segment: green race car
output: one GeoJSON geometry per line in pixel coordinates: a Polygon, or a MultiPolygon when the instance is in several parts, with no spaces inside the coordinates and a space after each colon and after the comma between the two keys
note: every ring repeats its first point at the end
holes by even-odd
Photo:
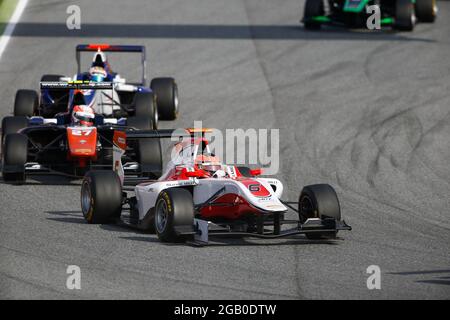
{"type": "Polygon", "coordinates": [[[378,5],[380,9],[380,26],[390,26],[395,29],[405,31],[413,31],[416,21],[425,22],[434,22],[437,14],[437,9],[436,0],[306,0],[304,11],[304,16],[302,21],[306,29],[320,29],[322,24],[342,25],[353,28],[366,28],[368,20],[375,12],[367,9],[371,6],[378,5]]]}

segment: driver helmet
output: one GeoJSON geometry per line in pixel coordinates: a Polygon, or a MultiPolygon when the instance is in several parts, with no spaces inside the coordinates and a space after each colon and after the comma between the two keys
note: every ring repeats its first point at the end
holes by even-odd
{"type": "Polygon", "coordinates": [[[97,82],[101,82],[104,81],[107,76],[107,74],[104,68],[103,67],[95,66],[90,68],[89,73],[91,81],[97,82]]]}
{"type": "Polygon", "coordinates": [[[72,117],[72,122],[74,125],[83,126],[92,126],[94,123],[95,114],[92,108],[85,105],[77,105],[73,107],[72,117]]]}
{"type": "Polygon", "coordinates": [[[195,164],[196,164],[198,168],[208,172],[213,176],[216,171],[224,169],[223,168],[222,164],[218,159],[218,158],[214,156],[204,155],[198,155],[195,160],[195,164]]]}

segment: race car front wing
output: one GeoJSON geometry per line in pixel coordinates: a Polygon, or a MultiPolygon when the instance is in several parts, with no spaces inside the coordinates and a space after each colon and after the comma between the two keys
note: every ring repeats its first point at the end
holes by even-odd
{"type": "Polygon", "coordinates": [[[264,225],[253,232],[243,231],[234,231],[228,226],[201,219],[194,219],[194,227],[193,231],[188,231],[184,232],[180,229],[180,234],[190,235],[194,235],[195,242],[199,244],[207,244],[209,241],[209,236],[237,236],[270,239],[280,238],[303,234],[322,233],[320,234],[336,235],[338,231],[343,230],[351,231],[353,229],[344,220],[340,221],[331,218],[329,219],[311,218],[302,223],[297,220],[280,220],[274,219],[272,230],[265,229],[264,225]],[[298,225],[294,228],[283,230],[279,227],[283,224],[296,224],[298,225]]]}

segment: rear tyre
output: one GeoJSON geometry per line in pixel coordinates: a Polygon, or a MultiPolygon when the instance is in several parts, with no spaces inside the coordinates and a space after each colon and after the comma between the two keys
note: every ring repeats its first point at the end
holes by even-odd
{"type": "Polygon", "coordinates": [[[8,134],[15,133],[17,133],[19,130],[28,126],[28,121],[27,117],[21,116],[7,116],[2,119],[2,147],[5,138],[8,134]]]}
{"type": "Polygon", "coordinates": [[[151,82],[150,86],[152,91],[156,94],[156,99],[159,116],[161,120],[174,120],[177,118],[179,111],[178,88],[176,83],[173,78],[154,78],[151,82]]]}
{"type": "Polygon", "coordinates": [[[63,75],[53,74],[46,74],[41,77],[41,82],[55,82],[60,81],[60,78],[64,77],[63,75]]]}
{"type": "Polygon", "coordinates": [[[2,173],[4,181],[9,182],[24,183],[26,179],[25,170],[25,164],[27,160],[28,144],[28,139],[25,135],[18,133],[11,133],[5,137],[3,153],[3,162],[2,173]]]}
{"type": "MultiPolygon", "coordinates": [[[[156,179],[160,177],[162,173],[162,157],[161,144],[160,139],[152,138],[144,138],[142,139],[138,139],[136,145],[135,143],[136,160],[139,164],[141,169],[141,176],[146,177],[153,179],[156,179]]],[[[149,130],[151,129],[148,122],[145,118],[132,117],[127,119],[127,126],[132,127],[136,129],[143,130],[149,130]]]]}
{"type": "Polygon", "coordinates": [[[147,139],[145,138],[143,139],[139,139],[137,145],[137,156],[138,160],[141,170],[141,177],[147,177],[151,179],[156,179],[160,177],[162,173],[162,155],[160,139],[155,138],[151,138],[147,139]]]}
{"type": "Polygon", "coordinates": [[[412,31],[414,28],[416,20],[414,5],[411,0],[396,0],[396,6],[395,23],[394,27],[398,30],[403,31],[412,31]]]}
{"type": "MultiPolygon", "coordinates": [[[[69,98],[66,91],[62,90],[49,90],[51,89],[42,91],[40,104],[39,109],[39,115],[49,118],[54,118],[59,112],[63,113],[67,111],[67,107],[69,98]]],[[[46,74],[41,77],[41,82],[58,82],[61,78],[65,77],[64,75],[54,74],[46,74]]]]}
{"type": "Polygon", "coordinates": [[[157,199],[155,207],[155,230],[159,239],[164,242],[179,242],[186,239],[180,233],[181,230],[188,230],[193,227],[194,215],[194,209],[192,196],[189,191],[181,188],[170,188],[165,190],[161,191],[157,199]]]}
{"type": "Polygon", "coordinates": [[[39,101],[38,95],[36,91],[32,90],[21,89],[16,92],[14,107],[14,116],[24,116],[31,117],[35,115],[38,107],[39,101]]]}
{"type": "Polygon", "coordinates": [[[148,118],[142,117],[131,117],[127,119],[127,126],[135,129],[142,130],[152,130],[153,128],[151,121],[148,121],[148,118]]]}
{"type": "MultiPolygon", "coordinates": [[[[309,218],[321,218],[319,219],[331,218],[336,219],[337,222],[341,220],[340,204],[335,190],[329,184],[320,184],[316,185],[305,186],[302,191],[299,198],[299,219],[302,224],[309,218]]],[[[325,233],[310,233],[305,235],[309,239],[319,239],[327,237],[336,237],[337,232],[328,233],[324,232],[325,233]]]]}
{"type": "Polygon", "coordinates": [[[415,9],[416,15],[419,21],[428,23],[432,23],[435,21],[437,14],[437,7],[436,0],[416,0],[415,7],[415,9]]]}
{"type": "Polygon", "coordinates": [[[89,171],[85,176],[82,183],[81,194],[81,205],[83,216],[88,223],[95,224],[103,224],[111,222],[115,219],[120,217],[122,206],[122,188],[120,180],[117,174],[113,171],[89,171]]]}
{"type": "Polygon", "coordinates": [[[149,92],[141,92],[136,94],[135,99],[135,116],[138,118],[142,118],[147,120],[150,124],[151,129],[157,129],[158,125],[158,111],[156,105],[156,99],[154,94],[149,92]]]}
{"type": "Polygon", "coordinates": [[[307,0],[305,4],[304,11],[304,16],[303,20],[305,29],[312,30],[317,30],[321,28],[321,23],[317,21],[313,21],[314,17],[321,16],[325,13],[323,0],[307,0]]]}

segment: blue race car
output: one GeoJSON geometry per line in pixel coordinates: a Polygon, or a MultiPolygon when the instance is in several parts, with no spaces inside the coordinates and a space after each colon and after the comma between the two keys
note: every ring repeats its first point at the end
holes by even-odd
{"type": "MultiPolygon", "coordinates": [[[[146,75],[146,55],[144,46],[95,44],[85,44],[76,46],[77,73],[73,78],[49,74],[41,77],[41,83],[54,83],[61,82],[61,84],[69,82],[77,83],[86,82],[113,82],[113,90],[83,90],[84,104],[93,108],[95,112],[109,118],[124,118],[135,116],[149,120],[148,128],[140,129],[157,129],[158,119],[167,120],[175,120],[179,112],[178,88],[174,79],[169,77],[159,78],[154,78],[148,87],[146,75]],[[104,52],[123,53],[140,53],[142,72],[140,81],[136,83],[129,83],[117,73],[113,71],[104,52]],[[81,52],[95,52],[90,68],[87,72],[81,72],[81,52]]],[[[14,116],[40,116],[51,118],[62,112],[67,112],[69,103],[73,98],[74,90],[63,90],[59,88],[47,89],[53,86],[43,86],[39,94],[32,90],[17,90],[14,107],[14,116]]]]}

